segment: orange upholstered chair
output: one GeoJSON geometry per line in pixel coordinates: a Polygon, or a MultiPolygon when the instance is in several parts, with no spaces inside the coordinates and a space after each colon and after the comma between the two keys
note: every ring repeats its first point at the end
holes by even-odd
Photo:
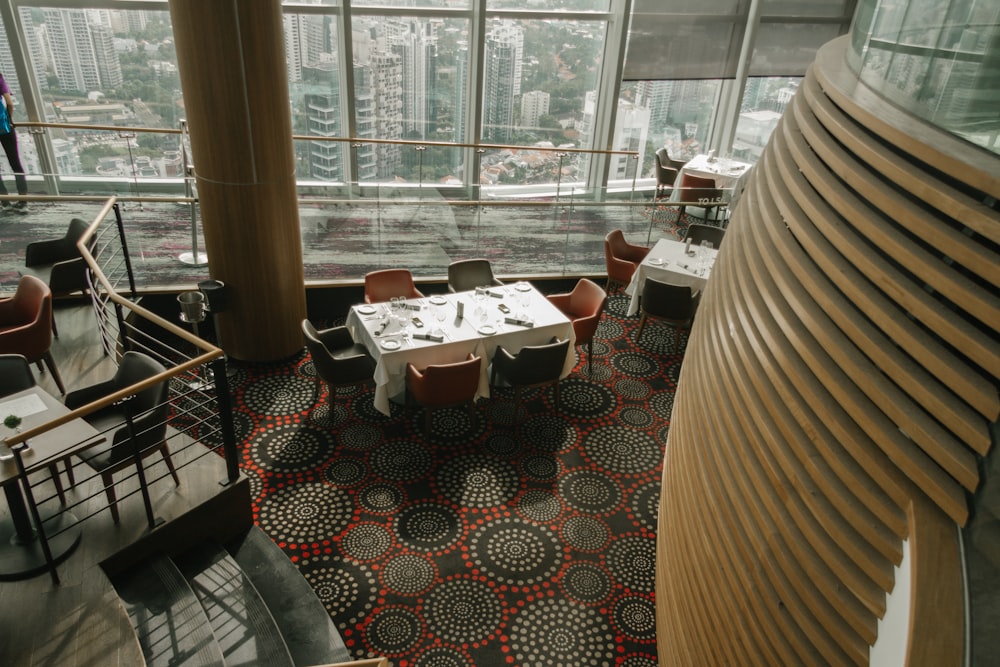
{"type": "Polygon", "coordinates": [[[52,296],[50,288],[42,281],[34,276],[27,275],[21,277],[14,295],[5,299],[0,299],[0,354],[21,354],[31,363],[35,363],[41,371],[43,362],[47,366],[57,386],[63,395],[66,391],[50,351],[53,336],[52,329],[52,296]]]}
{"type": "Polygon", "coordinates": [[[420,298],[424,296],[415,286],[411,272],[406,269],[386,269],[367,273],[365,277],[365,303],[380,303],[390,301],[393,297],[420,298]]]}
{"type": "Polygon", "coordinates": [[[615,230],[607,234],[605,242],[606,267],[608,276],[606,288],[609,292],[615,286],[624,287],[628,285],[638,265],[646,256],[650,249],[644,246],[631,244],[626,241],[622,230],[615,230]]]}
{"type": "MultiPolygon", "coordinates": [[[[719,209],[727,205],[723,200],[723,190],[715,186],[715,180],[685,173],[682,177],[680,185],[679,201],[686,202],[704,208],[707,216],[708,212],[712,209],[713,217],[717,217],[719,209]]],[[[686,205],[681,205],[679,209],[679,216],[685,212],[686,205]]]]}
{"type": "Polygon", "coordinates": [[[407,365],[406,376],[407,400],[408,404],[419,404],[425,408],[425,433],[429,435],[432,411],[437,408],[467,405],[471,421],[475,422],[474,398],[478,389],[482,365],[482,359],[470,353],[465,361],[447,364],[431,365],[420,371],[411,363],[407,365]]]}
{"type": "Polygon", "coordinates": [[[588,279],[580,279],[573,290],[567,293],[549,295],[548,300],[573,321],[576,345],[587,345],[588,353],[588,372],[592,366],[593,346],[593,338],[596,332],[608,295],[600,286],[588,279]]]}

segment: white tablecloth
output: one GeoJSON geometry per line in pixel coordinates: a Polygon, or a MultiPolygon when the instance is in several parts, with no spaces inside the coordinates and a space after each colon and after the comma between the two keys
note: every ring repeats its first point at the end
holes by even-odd
{"type": "Polygon", "coordinates": [[[627,313],[631,315],[637,314],[645,278],[650,277],[672,284],[691,286],[695,290],[701,290],[707,282],[718,251],[717,249],[705,250],[692,246],[691,250],[695,252],[694,256],[685,255],[685,242],[665,238],[658,241],[639,265],[626,289],[626,293],[631,297],[627,313]],[[701,252],[705,253],[704,270],[701,256],[701,252]]]}
{"type": "MultiPolygon", "coordinates": [[[[434,333],[440,328],[445,336],[441,342],[402,337],[398,322],[391,322],[380,336],[373,335],[390,310],[389,304],[357,305],[350,309],[346,324],[355,341],[364,345],[376,361],[374,406],[382,413],[390,415],[390,398],[404,396],[406,367],[409,362],[422,369],[428,365],[463,361],[470,352],[483,358],[482,370],[477,398],[490,396],[488,367],[498,344],[515,353],[525,346],[548,343],[553,337],[570,340],[570,350],[576,348],[572,322],[533,287],[524,293],[527,297],[527,306],[521,306],[519,300],[521,293],[512,285],[490,288],[494,293],[503,294],[501,298],[485,297],[482,302],[485,320],[476,313],[477,306],[472,291],[411,300],[406,303],[421,305],[420,311],[412,311],[425,325],[421,328],[411,328],[416,333],[434,333]],[[523,312],[535,324],[530,328],[504,322],[506,317],[521,318],[523,312]],[[494,326],[496,334],[485,335],[477,331],[484,325],[494,326]],[[399,342],[399,349],[387,350],[382,346],[386,340],[399,342]],[[460,300],[464,305],[464,318],[457,318],[457,304],[460,300]],[[512,311],[506,315],[497,308],[502,303],[512,311]],[[440,323],[435,316],[439,311],[445,315],[440,323]],[[444,305],[433,305],[432,300],[444,300],[444,305]],[[367,313],[368,308],[374,308],[375,313],[367,313]]],[[[575,365],[575,354],[569,353],[562,376],[568,375],[575,365]]]]}
{"type": "Polygon", "coordinates": [[[717,188],[731,190],[740,178],[746,174],[752,166],[750,163],[732,159],[718,158],[714,162],[709,162],[708,156],[704,154],[698,154],[688,161],[680,171],[675,186],[680,187],[683,183],[683,174],[690,174],[713,180],[717,188]]]}

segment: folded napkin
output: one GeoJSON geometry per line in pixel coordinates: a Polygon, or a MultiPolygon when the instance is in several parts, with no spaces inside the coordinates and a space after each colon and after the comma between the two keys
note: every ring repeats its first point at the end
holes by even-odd
{"type": "Polygon", "coordinates": [[[415,339],[426,340],[438,342],[442,342],[444,340],[444,336],[442,334],[422,333],[413,333],[412,337],[415,339]]]}
{"type": "Polygon", "coordinates": [[[407,310],[412,310],[418,311],[422,309],[421,308],[420,304],[405,304],[407,310]]]}
{"type": "Polygon", "coordinates": [[[489,296],[495,298],[503,298],[504,294],[501,292],[488,291],[489,296]]]}
{"type": "Polygon", "coordinates": [[[506,317],[505,320],[506,323],[511,324],[522,326],[530,328],[534,326],[533,322],[529,320],[525,320],[512,317],[506,317]]]}
{"type": "Polygon", "coordinates": [[[381,321],[378,327],[374,332],[374,336],[380,336],[388,326],[389,320],[385,319],[381,321]]]}

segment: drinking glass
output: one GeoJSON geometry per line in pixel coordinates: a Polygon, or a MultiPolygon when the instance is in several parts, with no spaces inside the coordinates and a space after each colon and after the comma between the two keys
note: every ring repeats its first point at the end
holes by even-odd
{"type": "Polygon", "coordinates": [[[445,306],[441,305],[435,307],[434,314],[435,319],[438,321],[438,333],[443,334],[443,324],[447,314],[445,306]]]}

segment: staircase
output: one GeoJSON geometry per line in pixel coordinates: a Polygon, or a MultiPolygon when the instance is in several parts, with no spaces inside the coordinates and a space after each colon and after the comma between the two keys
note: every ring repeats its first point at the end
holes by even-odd
{"type": "Polygon", "coordinates": [[[160,553],[152,554],[110,578],[130,618],[148,667],[193,667],[245,665],[266,665],[270,667],[305,667],[350,661],[349,653],[327,612],[303,577],[275,544],[255,526],[226,544],[204,541],[173,557],[160,553]]]}

